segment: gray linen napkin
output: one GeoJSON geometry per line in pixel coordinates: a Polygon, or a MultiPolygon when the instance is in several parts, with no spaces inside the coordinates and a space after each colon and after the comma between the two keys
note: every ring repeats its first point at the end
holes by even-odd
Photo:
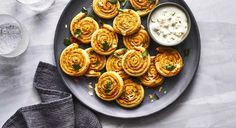
{"type": "Polygon", "coordinates": [[[81,104],[78,100],[71,95],[69,90],[65,86],[60,78],[55,66],[46,63],[40,62],[36,71],[34,79],[34,86],[38,92],[38,93],[43,103],[35,105],[20,108],[12,117],[11,116],[1,128],[101,128],[101,125],[94,113],[81,104]]]}

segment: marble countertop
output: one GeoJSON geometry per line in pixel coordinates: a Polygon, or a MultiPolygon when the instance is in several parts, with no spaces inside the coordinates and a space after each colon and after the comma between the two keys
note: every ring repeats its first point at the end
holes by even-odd
{"type": "MultiPolygon", "coordinates": [[[[189,87],[178,100],[164,110],[149,117],[141,118],[133,120],[125,120],[117,119],[100,115],[99,116],[104,128],[109,128],[113,127],[122,128],[124,127],[143,128],[141,127],[150,128],[156,127],[161,128],[220,128],[234,128],[236,125],[236,83],[235,75],[236,69],[236,46],[236,13],[235,9],[236,1],[234,0],[225,1],[219,0],[185,0],[192,10],[198,23],[201,36],[202,47],[201,58],[199,68],[195,78],[189,87]]],[[[8,59],[0,57],[0,126],[19,108],[23,106],[39,103],[39,99],[32,85],[33,78],[38,62],[42,61],[54,64],[53,47],[53,41],[56,25],[61,13],[69,0],[56,0],[55,4],[47,11],[39,14],[21,6],[14,0],[0,0],[0,14],[9,14],[15,17],[25,25],[30,34],[30,43],[26,52],[22,55],[16,58],[8,59]]]]}

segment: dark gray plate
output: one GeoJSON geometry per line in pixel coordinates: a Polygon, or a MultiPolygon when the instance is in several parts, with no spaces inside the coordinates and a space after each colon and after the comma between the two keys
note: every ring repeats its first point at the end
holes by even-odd
{"type": "MultiPolygon", "coordinates": [[[[160,88],[152,89],[145,88],[145,96],[144,100],[141,105],[133,109],[126,109],[121,107],[114,102],[105,102],[99,99],[96,95],[90,96],[88,93],[88,83],[91,82],[94,84],[98,80],[84,77],[76,78],[70,77],[62,72],[59,65],[59,60],[60,54],[65,47],[63,41],[65,37],[70,37],[69,25],[73,17],[80,11],[82,7],[87,7],[90,13],[92,12],[91,4],[93,0],[71,0],[63,12],[59,20],[56,31],[55,35],[54,44],[54,51],[56,63],[59,72],[64,82],[76,97],[83,103],[87,106],[96,111],[103,114],[114,117],[123,118],[133,118],[146,116],[152,114],[161,110],[166,107],[177,99],[183,92],[189,84],[193,78],[195,74],[198,67],[200,56],[200,37],[197,24],[192,13],[184,1],[180,0],[160,0],[160,3],[167,2],[173,2],[177,3],[181,5],[189,12],[191,19],[192,23],[191,25],[192,27],[189,35],[184,42],[174,48],[179,50],[184,59],[185,66],[184,67],[180,74],[172,78],[166,78],[162,86],[163,86],[167,93],[165,94],[162,92],[156,91],[160,88]],[[147,95],[156,93],[160,99],[150,103],[147,95]],[[188,57],[184,57],[183,53],[184,49],[190,49],[190,53],[188,57]],[[66,24],[69,28],[64,28],[66,24]]],[[[152,41],[151,42],[149,49],[151,55],[155,55],[155,49],[159,45],[152,41]]],[[[142,17],[142,23],[146,28],[146,23],[147,17],[142,17]]],[[[102,20],[95,16],[95,19],[98,21],[102,20]]],[[[111,21],[103,20],[108,23],[111,23],[111,21]]],[[[122,42],[122,37],[118,39],[122,42]]],[[[119,47],[123,47],[120,42],[119,47]]],[[[83,48],[91,47],[88,45],[83,48]]]]}

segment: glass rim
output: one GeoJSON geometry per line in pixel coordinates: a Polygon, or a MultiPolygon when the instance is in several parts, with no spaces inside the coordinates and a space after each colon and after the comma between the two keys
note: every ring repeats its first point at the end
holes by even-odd
{"type": "Polygon", "coordinates": [[[40,0],[35,2],[24,2],[20,0],[15,0],[21,4],[28,5],[34,4],[40,2],[40,0]]]}

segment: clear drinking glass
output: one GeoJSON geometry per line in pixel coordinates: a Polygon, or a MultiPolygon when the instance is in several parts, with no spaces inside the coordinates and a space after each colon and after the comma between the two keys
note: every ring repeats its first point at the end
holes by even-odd
{"type": "Polygon", "coordinates": [[[22,4],[35,11],[40,11],[38,12],[44,11],[50,8],[55,1],[56,0],[17,0],[18,2],[22,4]]]}
{"type": "Polygon", "coordinates": [[[21,24],[18,20],[11,16],[6,14],[0,14],[0,52],[0,56],[7,57],[15,57],[23,53],[27,48],[29,40],[29,36],[26,30],[21,24]]]}

